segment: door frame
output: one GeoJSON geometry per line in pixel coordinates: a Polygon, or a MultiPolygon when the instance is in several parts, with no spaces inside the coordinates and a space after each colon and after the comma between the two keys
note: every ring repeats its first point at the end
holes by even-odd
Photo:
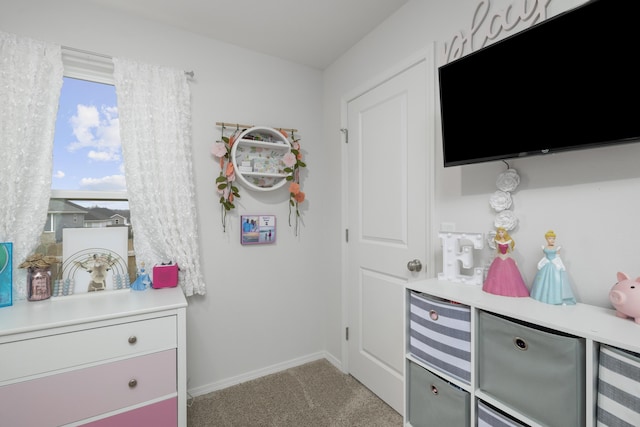
{"type": "MultiPolygon", "coordinates": [[[[427,153],[429,158],[425,160],[426,175],[429,182],[425,186],[427,205],[426,209],[425,228],[427,234],[425,268],[425,278],[432,278],[437,276],[434,267],[434,231],[433,224],[435,211],[434,207],[435,181],[435,153],[436,133],[439,123],[439,117],[436,117],[436,68],[434,43],[429,43],[426,48],[398,63],[394,66],[377,76],[369,80],[341,97],[341,109],[340,128],[345,130],[348,126],[348,104],[353,100],[405,71],[420,62],[425,61],[426,99],[427,99],[425,125],[429,124],[428,118],[432,117],[433,125],[431,130],[427,126],[426,134],[427,153]]],[[[345,332],[349,324],[350,313],[348,272],[347,268],[348,250],[345,233],[348,225],[348,185],[343,185],[341,194],[342,210],[341,227],[343,235],[341,246],[341,298],[342,302],[341,319],[341,364],[343,373],[349,373],[349,348],[345,332]]],[[[348,147],[344,139],[349,137],[342,131],[341,142],[341,171],[343,179],[347,181],[348,173],[348,147]]]]}

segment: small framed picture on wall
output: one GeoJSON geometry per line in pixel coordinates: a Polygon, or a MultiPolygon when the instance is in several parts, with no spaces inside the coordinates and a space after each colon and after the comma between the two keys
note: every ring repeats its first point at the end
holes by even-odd
{"type": "Polygon", "coordinates": [[[276,238],[276,217],[273,215],[241,215],[241,244],[245,245],[256,244],[270,244],[275,242],[276,238]]]}

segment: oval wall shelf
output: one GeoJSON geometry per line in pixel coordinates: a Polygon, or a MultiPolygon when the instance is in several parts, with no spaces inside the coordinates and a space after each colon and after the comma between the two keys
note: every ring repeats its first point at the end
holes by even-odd
{"type": "Polygon", "coordinates": [[[288,139],[277,130],[272,128],[259,126],[244,130],[235,141],[231,150],[231,159],[236,175],[244,186],[252,190],[261,191],[271,191],[282,187],[287,181],[288,174],[284,171],[285,166],[283,156],[291,151],[291,145],[288,139]]]}

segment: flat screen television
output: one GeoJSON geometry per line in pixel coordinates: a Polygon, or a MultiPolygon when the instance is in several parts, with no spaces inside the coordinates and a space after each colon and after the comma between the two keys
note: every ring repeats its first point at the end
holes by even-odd
{"type": "Polygon", "coordinates": [[[633,0],[593,0],[548,19],[442,66],[438,69],[444,163],[445,167],[559,152],[635,141],[640,139],[640,69],[635,65],[640,44],[640,2],[633,0]]]}

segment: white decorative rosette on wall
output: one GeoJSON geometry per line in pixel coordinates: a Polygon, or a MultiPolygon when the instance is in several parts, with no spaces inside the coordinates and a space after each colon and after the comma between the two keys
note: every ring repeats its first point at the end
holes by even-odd
{"type": "MultiPolygon", "coordinates": [[[[518,224],[518,220],[511,209],[512,205],[512,199],[511,194],[518,186],[520,182],[520,178],[516,170],[508,167],[506,171],[500,174],[497,179],[496,184],[498,190],[492,194],[489,201],[490,205],[496,212],[494,223],[495,228],[501,227],[509,231],[515,229],[518,224]]],[[[496,233],[494,229],[488,236],[488,244],[492,249],[496,249],[494,237],[496,233]]]]}

